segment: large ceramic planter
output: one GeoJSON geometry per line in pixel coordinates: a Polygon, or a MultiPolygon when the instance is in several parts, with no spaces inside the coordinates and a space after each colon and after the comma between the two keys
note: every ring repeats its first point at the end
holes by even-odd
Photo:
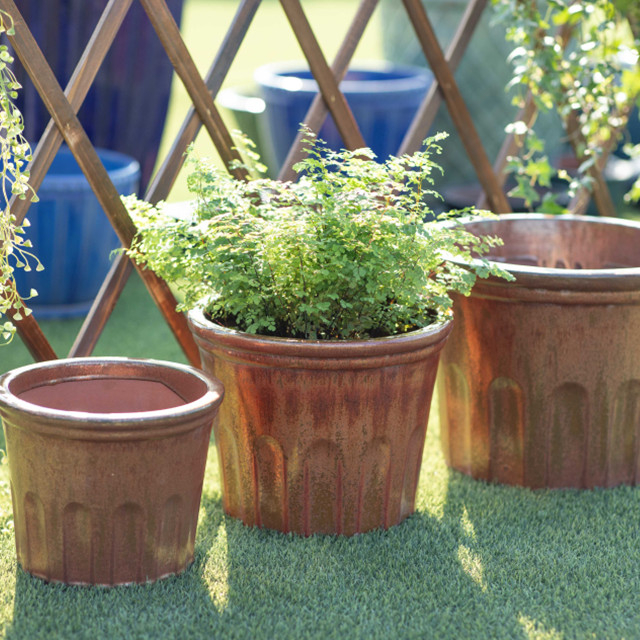
{"type": "Polygon", "coordinates": [[[92,358],[45,362],[17,369],[0,377],[0,414],[3,419],[10,473],[18,561],[27,572],[51,582],[110,585],[151,581],[183,571],[193,560],[194,542],[206,459],[213,420],[223,395],[221,383],[190,367],[157,361],[110,358],[92,358]]]}
{"type": "MultiPolygon", "coordinates": [[[[111,266],[111,253],[122,245],[74,156],[68,147],[62,145],[38,191],[39,201],[31,205],[28,214],[31,226],[27,228],[25,237],[32,242],[34,252],[45,267],[43,271],[16,270],[15,276],[18,290],[26,296],[33,287],[39,293],[30,305],[39,318],[59,318],[85,315],[89,310],[111,266]]],[[[97,148],[98,155],[118,193],[125,195],[137,193],[140,175],[140,164],[128,155],[97,148]]]]}
{"type": "Polygon", "coordinates": [[[515,282],[492,279],[478,282],[469,298],[455,296],[456,325],[443,355],[439,384],[443,450],[449,466],[475,478],[528,487],[604,487],[638,483],[640,476],[640,224],[614,219],[564,216],[512,215],[469,224],[474,233],[490,233],[502,237],[505,245],[492,251],[491,256],[515,276],[515,282]]]}
{"type": "MultiPolygon", "coordinates": [[[[112,46],[102,64],[78,114],[82,126],[94,146],[110,149],[134,157],[141,166],[140,191],[144,193],[154,170],[165,124],[171,90],[173,67],[142,4],[138,2],[132,2],[116,35],[112,46]]],[[[67,85],[107,5],[103,0],[15,0],[16,5],[62,87],[67,85]]],[[[24,118],[26,138],[32,141],[40,139],[51,117],[45,105],[17,57],[13,68],[22,87],[15,102],[24,118]]],[[[184,0],[166,0],[166,6],[180,26],[184,0]]]]}
{"type": "MultiPolygon", "coordinates": [[[[382,161],[392,154],[396,154],[416,112],[433,80],[431,71],[412,66],[383,63],[371,64],[351,67],[340,86],[359,126],[366,143],[382,161]]],[[[318,86],[309,69],[300,63],[274,63],[257,68],[253,76],[265,102],[265,116],[272,155],[279,169],[283,163],[311,104],[318,92],[318,86]]],[[[344,147],[344,143],[330,115],[319,132],[319,137],[326,141],[330,147],[337,150],[344,147]]]]}
{"type": "Polygon", "coordinates": [[[413,512],[430,404],[440,352],[452,326],[450,322],[401,336],[361,341],[310,341],[260,337],[226,329],[207,321],[201,312],[192,312],[189,318],[205,369],[223,381],[227,393],[215,431],[223,482],[224,511],[250,525],[307,535],[317,533],[350,534],[395,525],[413,512]]]}

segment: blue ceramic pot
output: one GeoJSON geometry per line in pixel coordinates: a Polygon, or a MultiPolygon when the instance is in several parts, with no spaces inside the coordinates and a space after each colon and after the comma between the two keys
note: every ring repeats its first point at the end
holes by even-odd
{"type": "MultiPolygon", "coordinates": [[[[70,150],[63,145],[57,154],[38,192],[39,201],[31,205],[27,216],[31,226],[27,228],[26,236],[33,243],[33,251],[46,269],[41,272],[16,270],[16,282],[21,295],[26,296],[33,287],[39,294],[29,304],[39,317],[65,317],[85,314],[89,309],[110,267],[110,253],[121,245],[117,236],[85,177],[70,150]]],[[[137,192],[140,175],[140,164],[125,154],[98,149],[98,155],[119,193],[126,195],[137,192]]]]}
{"type": "MultiPolygon", "coordinates": [[[[432,72],[421,68],[383,63],[376,63],[351,67],[340,85],[368,146],[382,159],[396,153],[421,101],[424,97],[433,80],[432,72]]],[[[262,66],[255,71],[254,77],[266,105],[265,116],[274,159],[280,168],[284,162],[290,147],[318,89],[317,83],[304,63],[278,63],[262,66]]],[[[318,134],[332,149],[341,149],[344,144],[330,114],[318,134]]]]}

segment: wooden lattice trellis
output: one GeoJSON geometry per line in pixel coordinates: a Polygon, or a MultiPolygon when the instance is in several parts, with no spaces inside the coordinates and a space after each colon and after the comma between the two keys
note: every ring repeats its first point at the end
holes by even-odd
{"type": "MultiPolygon", "coordinates": [[[[11,43],[51,115],[51,120],[35,151],[31,171],[31,185],[37,192],[63,140],[68,145],[115,230],[123,246],[129,246],[135,233],[135,228],[93,146],[76,116],[113,41],[133,1],[141,3],[178,75],[189,94],[192,104],[167,157],[146,192],[144,198],[153,203],[166,199],[182,166],[185,150],[204,125],[225,165],[237,157],[231,137],[216,107],[215,99],[261,2],[257,0],[239,0],[236,14],[206,76],[201,77],[164,0],[109,0],[67,87],[63,90],[19,12],[13,0],[0,0],[0,8],[10,14],[16,23],[11,43]]],[[[398,151],[404,153],[417,149],[429,130],[440,105],[444,101],[483,189],[482,204],[497,212],[510,212],[503,188],[505,158],[514,152],[514,139],[508,136],[494,166],[490,162],[454,78],[454,73],[486,7],[487,0],[470,0],[454,37],[445,54],[442,50],[421,0],[401,0],[435,79],[398,151]]],[[[305,118],[309,127],[317,131],[330,111],[346,147],[354,149],[364,146],[365,142],[339,86],[379,0],[362,0],[332,65],[327,62],[305,14],[300,0],[279,0],[320,89],[305,118]]],[[[123,254],[115,260],[71,349],[70,356],[83,356],[91,353],[133,268],[132,264],[123,254]]],[[[138,271],[190,362],[199,365],[199,355],[183,314],[175,311],[176,301],[167,285],[148,270],[138,271]]],[[[44,360],[58,357],[32,315],[14,323],[20,335],[35,360],[44,360]]],[[[601,170],[605,161],[601,158],[601,163],[591,169],[594,180],[594,198],[601,214],[614,215],[614,209],[601,170]]],[[[292,167],[301,152],[299,137],[293,144],[280,176],[283,180],[292,177],[292,167]]],[[[11,204],[19,222],[23,219],[29,206],[28,200],[17,200],[11,204]]],[[[524,120],[531,120],[535,114],[534,102],[530,99],[519,116],[524,120]]],[[[586,206],[585,194],[579,194],[573,204],[577,212],[586,206]]],[[[239,180],[246,176],[237,169],[234,174],[239,180]]],[[[570,37],[569,32],[562,34],[566,43],[570,37]]],[[[566,128],[572,133],[570,121],[566,128]]]]}

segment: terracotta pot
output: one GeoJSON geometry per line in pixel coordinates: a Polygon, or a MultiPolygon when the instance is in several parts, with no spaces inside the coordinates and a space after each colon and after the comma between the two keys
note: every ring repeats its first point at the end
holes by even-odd
{"type": "Polygon", "coordinates": [[[45,580],[65,583],[110,585],[148,582],[183,571],[193,560],[194,541],[204,473],[212,424],[223,395],[223,385],[191,367],[158,361],[111,358],[90,358],[53,361],[26,366],[0,377],[0,413],[3,419],[10,473],[18,561],[26,571],[45,580]]]}
{"type": "Polygon", "coordinates": [[[353,534],[398,523],[413,512],[430,405],[440,352],[451,329],[451,321],[402,336],[360,341],[310,341],[254,336],[226,329],[207,321],[201,311],[188,315],[205,369],[223,381],[227,393],[215,431],[223,483],[224,511],[249,525],[308,535],[316,533],[353,534]]]}
{"type": "Polygon", "coordinates": [[[639,481],[640,419],[640,224],[615,219],[563,216],[511,215],[468,225],[473,232],[502,236],[505,244],[490,255],[516,277],[515,283],[494,279],[478,282],[469,298],[455,297],[454,312],[456,324],[444,354],[439,384],[443,450],[450,466],[475,478],[528,487],[606,487],[621,484],[635,484],[639,481]]]}

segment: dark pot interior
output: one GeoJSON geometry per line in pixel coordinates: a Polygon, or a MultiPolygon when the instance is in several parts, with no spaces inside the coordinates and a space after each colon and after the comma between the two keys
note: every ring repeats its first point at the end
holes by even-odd
{"type": "Polygon", "coordinates": [[[475,222],[468,224],[474,234],[488,234],[500,237],[503,241],[503,246],[493,248],[487,257],[496,262],[552,269],[587,269],[596,270],[640,267],[640,225],[627,221],[565,216],[524,215],[503,216],[499,219],[475,222]]]}

